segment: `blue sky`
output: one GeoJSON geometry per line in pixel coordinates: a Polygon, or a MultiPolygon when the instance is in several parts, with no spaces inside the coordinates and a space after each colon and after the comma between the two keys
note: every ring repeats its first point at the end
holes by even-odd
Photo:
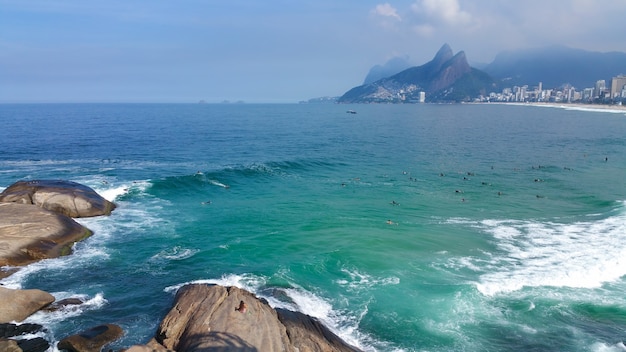
{"type": "Polygon", "coordinates": [[[491,62],[499,51],[557,44],[594,51],[626,51],[626,0],[599,1],[594,0],[526,1],[491,0],[399,0],[395,1],[345,0],[268,1],[236,0],[221,1],[180,0],[123,1],[119,0],[0,0],[0,102],[196,102],[202,99],[208,102],[232,101],[289,103],[321,96],[336,96],[361,83],[372,66],[383,63],[395,56],[408,57],[416,66],[427,62],[445,42],[456,52],[464,49],[470,62],[491,62]]]}

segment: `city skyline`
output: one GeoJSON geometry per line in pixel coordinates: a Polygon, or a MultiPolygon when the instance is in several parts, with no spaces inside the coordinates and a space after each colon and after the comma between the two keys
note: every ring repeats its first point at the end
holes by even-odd
{"type": "Polygon", "coordinates": [[[620,75],[612,77],[608,85],[604,79],[596,81],[594,87],[574,87],[570,85],[566,85],[560,88],[554,87],[543,88],[542,82],[528,90],[529,85],[517,86],[503,88],[501,92],[491,92],[486,96],[479,98],[479,100],[484,101],[513,102],[565,102],[602,103],[617,104],[621,105],[626,98],[626,75],[620,75]]]}
{"type": "Polygon", "coordinates": [[[370,68],[395,56],[407,57],[415,65],[424,64],[443,42],[466,52],[471,63],[489,63],[500,51],[557,44],[592,51],[623,51],[626,24],[621,17],[626,11],[626,0],[600,4],[582,0],[548,3],[531,0],[520,6],[519,2],[465,0],[347,1],[338,3],[326,0],[294,3],[283,1],[256,2],[239,0],[226,3],[195,1],[172,3],[158,0],[147,3],[130,3],[119,1],[80,2],[75,0],[33,1],[0,0],[0,102],[190,102],[199,101],[294,102],[314,97],[341,94],[362,81],[370,68]]]}

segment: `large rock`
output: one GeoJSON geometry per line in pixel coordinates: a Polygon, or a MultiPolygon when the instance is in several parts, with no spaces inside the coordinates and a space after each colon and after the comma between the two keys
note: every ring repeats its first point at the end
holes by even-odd
{"type": "Polygon", "coordinates": [[[43,326],[36,324],[28,323],[20,324],[4,323],[0,323],[0,338],[14,337],[26,334],[33,334],[43,330],[43,326]]]}
{"type": "Polygon", "coordinates": [[[5,339],[0,339],[0,351],[7,352],[23,352],[23,350],[18,346],[17,341],[13,340],[5,339]]]}
{"type": "Polygon", "coordinates": [[[48,341],[41,337],[35,337],[37,338],[29,339],[17,340],[17,343],[22,352],[45,352],[49,350],[50,345],[48,341]]]}
{"type": "Polygon", "coordinates": [[[53,302],[55,299],[52,295],[44,291],[36,289],[20,290],[16,290],[5,288],[0,286],[0,323],[8,323],[14,321],[20,322],[27,318],[27,317],[53,302]]]}
{"type": "Polygon", "coordinates": [[[147,344],[143,345],[134,345],[122,352],[174,352],[171,350],[166,348],[159,343],[157,342],[155,338],[152,338],[147,344]]]}
{"type": "Polygon", "coordinates": [[[358,349],[348,345],[316,320],[303,314],[294,313],[288,317],[287,324],[282,323],[276,311],[265,301],[244,290],[233,287],[194,284],[181,287],[176,296],[174,306],[163,320],[157,332],[156,340],[166,348],[180,352],[213,350],[218,351],[320,351],[358,351],[358,349]]]}
{"type": "Polygon", "coordinates": [[[66,350],[73,352],[100,352],[104,346],[116,340],[124,334],[122,328],[114,324],[104,324],[106,325],[101,325],[63,339],[57,344],[57,349],[66,350]]]}
{"type": "Polygon", "coordinates": [[[33,181],[18,181],[4,190],[0,195],[0,202],[9,202],[25,204],[33,204],[49,210],[75,218],[82,217],[89,217],[103,215],[109,215],[115,207],[115,205],[102,197],[92,189],[84,185],[69,181],[57,180],[35,180],[33,181]]]}
{"type": "MultiPolygon", "coordinates": [[[[26,323],[22,324],[0,323],[0,351],[5,352],[13,351],[18,352],[44,352],[48,350],[50,346],[47,340],[41,337],[29,338],[11,339],[9,338],[29,334],[33,334],[44,331],[42,325],[26,323]]],[[[8,304],[14,304],[14,302],[5,302],[8,304]]]]}
{"type": "MultiPolygon", "coordinates": [[[[90,236],[92,232],[69,217],[46,210],[33,205],[10,203],[0,203],[0,266],[22,266],[41,259],[52,258],[69,254],[74,243],[90,236]]],[[[0,272],[0,277],[7,276],[5,272],[0,272]]]]}
{"type": "Polygon", "coordinates": [[[288,336],[296,351],[304,352],[313,351],[319,352],[326,351],[356,351],[357,349],[349,345],[323,325],[320,321],[305,314],[284,309],[276,309],[280,321],[286,328],[288,336]]]}

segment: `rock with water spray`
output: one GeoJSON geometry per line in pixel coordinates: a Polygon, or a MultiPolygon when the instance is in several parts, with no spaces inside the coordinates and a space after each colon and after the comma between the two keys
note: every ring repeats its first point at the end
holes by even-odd
{"type": "Polygon", "coordinates": [[[278,314],[265,300],[257,298],[254,294],[238,288],[213,285],[192,284],[181,287],[177,293],[173,307],[162,321],[157,332],[156,341],[166,348],[177,351],[239,350],[246,351],[315,351],[322,352],[339,351],[352,352],[360,350],[349,345],[314,318],[301,313],[281,310],[278,314]]]}
{"type": "Polygon", "coordinates": [[[21,322],[29,316],[46,306],[52,303],[55,299],[52,295],[44,291],[36,289],[18,290],[0,287],[0,323],[21,322]]]}

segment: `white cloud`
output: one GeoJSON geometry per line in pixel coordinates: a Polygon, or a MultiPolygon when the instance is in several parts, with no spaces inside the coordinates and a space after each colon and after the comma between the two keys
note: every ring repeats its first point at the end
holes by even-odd
{"type": "Polygon", "coordinates": [[[429,22],[436,22],[443,23],[447,25],[465,25],[472,22],[472,16],[467,12],[462,10],[457,0],[419,0],[411,6],[412,10],[419,15],[425,16],[426,20],[429,22]]]}
{"type": "Polygon", "coordinates": [[[402,20],[396,9],[388,3],[383,3],[385,4],[380,4],[375,7],[371,12],[373,15],[381,16],[385,18],[390,18],[395,20],[400,21],[402,20]]]}

